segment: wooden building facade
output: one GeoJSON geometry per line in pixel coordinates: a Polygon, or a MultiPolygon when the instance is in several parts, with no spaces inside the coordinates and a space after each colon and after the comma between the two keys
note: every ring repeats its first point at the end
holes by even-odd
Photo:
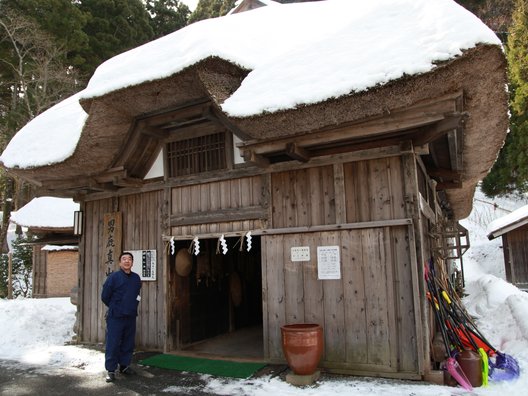
{"type": "MultiPolygon", "coordinates": [[[[429,234],[429,225],[445,221],[435,193],[435,182],[427,177],[423,163],[410,145],[406,148],[398,146],[367,150],[322,158],[315,164],[278,165],[266,171],[254,170],[253,175],[181,186],[171,183],[159,190],[86,201],[83,208],[86,223],[83,241],[82,312],[81,339],[95,344],[104,340],[103,311],[98,294],[106,277],[104,265],[100,258],[105,213],[116,212],[122,213],[122,242],[125,249],[157,250],[158,254],[157,282],[144,282],[138,328],[138,344],[144,348],[173,351],[197,341],[190,335],[198,332],[190,318],[188,289],[197,277],[180,277],[175,270],[175,257],[168,252],[168,235],[175,237],[178,248],[186,248],[196,235],[205,247],[209,239],[212,249],[221,233],[227,237],[231,249],[250,230],[255,240],[251,253],[234,248],[240,265],[261,267],[244,272],[260,272],[260,282],[254,283],[249,275],[242,276],[242,284],[258,291],[258,300],[251,300],[249,290],[244,291],[244,303],[253,304],[249,309],[264,312],[260,318],[240,319],[262,325],[264,358],[274,361],[282,361],[280,326],[287,323],[313,322],[323,325],[325,336],[324,367],[346,372],[397,373],[404,377],[417,378],[424,369],[427,325],[423,296],[423,261],[432,255],[435,242],[429,234]],[[341,279],[318,280],[317,246],[337,246],[340,253],[341,279]],[[310,253],[309,261],[292,262],[291,248],[308,246],[310,253]]],[[[243,273],[229,257],[215,251],[225,270],[243,273]]],[[[229,321],[235,321],[232,306],[227,305],[224,330],[229,331],[229,321]]],[[[219,295],[212,293],[209,305],[215,302],[219,295]]]]}
{"type": "Polygon", "coordinates": [[[488,227],[488,238],[491,240],[502,236],[505,273],[507,281],[513,284],[523,290],[528,290],[528,218],[527,207],[525,206],[491,223],[488,227]]]}
{"type": "Polygon", "coordinates": [[[479,44],[423,73],[399,78],[373,88],[283,110],[236,117],[222,111],[222,103],[239,88],[250,72],[237,64],[215,56],[204,58],[168,76],[142,82],[76,101],[87,115],[74,155],[61,162],[30,169],[12,167],[8,171],[39,184],[44,192],[76,198],[83,213],[83,229],[79,249],[78,341],[97,344],[104,341],[104,308],[100,300],[101,287],[109,271],[115,270],[120,250],[137,252],[134,268],[143,275],[137,337],[137,347],[179,353],[198,342],[249,327],[260,329],[260,361],[285,362],[281,348],[280,325],[313,321],[323,326],[325,344],[321,367],[335,372],[414,379],[424,378],[435,368],[428,349],[435,329],[427,304],[423,267],[431,257],[447,261],[445,238],[450,238],[458,220],[470,214],[475,186],[491,167],[504,140],[508,124],[505,61],[500,45],[479,44]]]}

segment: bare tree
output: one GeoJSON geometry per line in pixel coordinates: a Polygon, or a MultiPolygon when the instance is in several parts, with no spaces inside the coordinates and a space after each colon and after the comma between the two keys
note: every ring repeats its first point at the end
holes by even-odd
{"type": "MultiPolygon", "coordinates": [[[[6,7],[2,7],[0,15],[0,150],[3,151],[10,140],[18,130],[32,119],[50,107],[74,93],[78,88],[75,69],[65,63],[66,51],[56,44],[56,40],[41,29],[36,22],[6,7]]],[[[15,179],[6,174],[4,169],[0,169],[0,196],[3,212],[0,234],[0,248],[4,249],[11,211],[26,203],[31,197],[31,192],[27,193],[29,187],[20,180],[15,179]]]]}

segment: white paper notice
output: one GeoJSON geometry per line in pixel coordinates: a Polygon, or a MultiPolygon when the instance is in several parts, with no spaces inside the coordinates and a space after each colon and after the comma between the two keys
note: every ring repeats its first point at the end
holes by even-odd
{"type": "Polygon", "coordinates": [[[335,279],[341,279],[340,266],[340,253],[339,246],[317,246],[317,259],[318,275],[318,279],[322,280],[335,279]]]}
{"type": "Polygon", "coordinates": [[[306,261],[310,261],[310,247],[308,246],[303,246],[299,247],[291,247],[291,261],[293,262],[306,261]]]}

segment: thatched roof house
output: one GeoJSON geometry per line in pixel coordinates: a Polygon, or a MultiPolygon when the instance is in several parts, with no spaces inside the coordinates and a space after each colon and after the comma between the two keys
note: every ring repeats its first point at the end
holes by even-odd
{"type": "MultiPolygon", "coordinates": [[[[6,167],[21,176],[62,194],[106,190],[109,183],[124,186],[130,183],[140,183],[159,152],[165,129],[192,131],[199,125],[220,123],[229,126],[242,142],[241,148],[244,153],[274,160],[287,152],[286,146],[300,136],[314,134],[309,144],[299,147],[309,154],[317,145],[318,152],[324,152],[325,147],[348,146],[366,147],[372,140],[382,145],[409,138],[418,146],[429,146],[425,161],[457,219],[468,216],[476,183],[484,177],[492,165],[503,142],[507,127],[504,57],[498,40],[482,26],[473,39],[465,26],[454,23],[472,17],[454,3],[449,7],[460,8],[433,32],[415,31],[382,45],[372,46],[368,40],[378,43],[385,38],[373,36],[393,32],[391,27],[372,29],[362,33],[357,20],[376,17],[368,13],[390,6],[382,2],[361,14],[351,5],[327,6],[326,2],[262,7],[253,12],[203,22],[113,58],[98,69],[86,90],[69,101],[80,102],[88,118],[83,125],[83,112],[78,108],[69,135],[74,137],[82,124],[82,133],[74,153],[60,161],[28,167],[9,160],[10,153],[20,147],[9,147],[1,158],[6,167]],[[275,51],[270,48],[283,29],[298,28],[293,23],[298,7],[312,8],[318,19],[328,18],[351,32],[344,38],[337,34],[322,34],[307,20],[296,34],[308,43],[312,40],[324,42],[299,48],[297,39],[275,51]],[[357,68],[357,62],[371,65],[381,56],[420,50],[426,57],[417,60],[409,56],[408,64],[387,72],[382,69],[371,72],[385,73],[378,81],[363,74],[367,68],[357,68]],[[399,40],[433,39],[440,29],[449,48],[435,48],[431,56],[427,42],[415,48],[413,43],[399,40]],[[265,91],[259,91],[258,79],[265,79],[274,72],[264,61],[257,65],[258,58],[279,62],[283,75],[271,80],[265,91]],[[358,69],[342,76],[342,85],[332,86],[314,98],[322,87],[340,79],[335,73],[343,71],[345,66],[328,67],[326,63],[338,60],[358,69]],[[169,120],[160,120],[151,126],[140,121],[148,115],[172,109],[176,112],[169,120]],[[298,84],[311,84],[294,92],[291,98],[282,98],[291,86],[287,80],[296,73],[304,73],[298,84]],[[306,52],[316,54],[311,65],[295,65],[296,56],[303,60],[306,52]],[[272,19],[267,32],[249,28],[261,20],[272,19]],[[357,16],[344,21],[334,12],[342,7],[357,16]],[[337,138],[324,136],[326,129],[349,129],[337,138]],[[145,149],[141,154],[122,148],[133,143],[145,149]],[[404,114],[413,106],[422,114],[421,118],[404,114]],[[460,32],[465,40],[459,46],[450,39],[460,32]],[[433,125],[437,131],[426,136],[420,128],[433,125]],[[256,104],[247,103],[248,97],[261,98],[256,104]],[[257,143],[271,140],[276,141],[263,147],[257,143]],[[372,50],[362,55],[367,41],[372,50]],[[255,91],[244,87],[254,81],[255,91]],[[316,53],[324,48],[329,53],[316,53]],[[281,18],[275,17],[278,8],[281,18]]],[[[434,5],[418,2],[415,7],[426,16],[434,13],[434,5]]],[[[31,142],[40,151],[47,151],[44,145],[55,143],[44,138],[31,142]]],[[[53,128],[60,128],[64,115],[64,109],[57,109],[53,128]]],[[[406,21],[393,20],[400,27],[406,21]]],[[[50,131],[47,124],[40,128],[50,131]]],[[[27,151],[29,142],[23,142],[27,151]]]]}
{"type": "Polygon", "coordinates": [[[305,321],[324,324],[325,350],[321,365],[332,371],[421,379],[437,367],[429,355],[432,325],[423,288],[423,263],[432,256],[447,262],[453,235],[460,235],[455,222],[469,214],[476,184],[488,173],[505,139],[508,123],[505,60],[500,41],[481,21],[451,0],[379,0],[368,2],[331,0],[292,4],[277,4],[197,23],[108,60],[98,68],[85,90],[38,116],[16,135],[0,158],[8,171],[34,183],[44,192],[78,199],[85,218],[80,248],[83,270],[79,278],[79,340],[86,342],[103,342],[103,310],[98,295],[106,274],[115,268],[115,250],[122,248],[158,257],[144,264],[157,275],[145,280],[139,318],[138,346],[179,352],[199,341],[254,325],[261,334],[251,348],[261,345],[259,360],[284,361],[280,345],[280,325],[305,321]],[[198,239],[202,249],[187,261],[189,272],[179,272],[176,252],[185,251],[198,239]],[[244,250],[250,230],[254,248],[244,250]],[[229,248],[225,255],[219,248],[221,239],[229,248]]]}

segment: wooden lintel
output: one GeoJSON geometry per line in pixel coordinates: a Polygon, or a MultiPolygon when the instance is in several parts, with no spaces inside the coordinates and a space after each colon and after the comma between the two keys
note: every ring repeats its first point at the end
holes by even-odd
{"type": "Polygon", "coordinates": [[[222,232],[192,235],[181,235],[169,236],[165,235],[162,237],[163,241],[178,240],[191,240],[196,236],[201,239],[212,238],[216,238],[221,234],[227,237],[238,236],[243,236],[247,231],[251,231],[252,236],[291,234],[298,234],[316,232],[321,232],[347,230],[366,229],[372,228],[391,227],[412,226],[413,220],[408,218],[388,220],[352,223],[311,226],[294,227],[270,229],[261,229],[228,232],[222,232]]]}
{"type": "Polygon", "coordinates": [[[263,168],[268,167],[270,164],[269,160],[263,156],[255,153],[254,151],[248,150],[244,150],[242,153],[244,160],[257,166],[263,168]]]}
{"type": "Polygon", "coordinates": [[[299,146],[295,143],[291,142],[286,145],[286,154],[291,158],[297,160],[301,162],[307,162],[310,160],[311,156],[309,152],[305,149],[304,148],[299,146]]]}
{"type": "Polygon", "coordinates": [[[252,207],[225,209],[207,212],[189,213],[172,215],[170,218],[170,227],[193,225],[199,224],[220,223],[245,220],[266,219],[268,213],[267,208],[259,206],[250,206],[252,207]]]}
{"type": "Polygon", "coordinates": [[[114,185],[118,187],[139,187],[143,185],[144,183],[145,182],[141,179],[129,177],[125,177],[127,178],[115,178],[113,182],[114,185]]]}
{"type": "Polygon", "coordinates": [[[413,140],[415,146],[420,146],[431,142],[446,134],[451,131],[455,130],[463,126],[469,114],[465,112],[455,112],[457,113],[446,114],[446,118],[436,123],[431,128],[427,128],[424,132],[418,135],[413,140]]]}
{"type": "Polygon", "coordinates": [[[145,124],[143,125],[138,125],[139,132],[150,137],[154,138],[158,140],[164,139],[167,135],[167,133],[156,128],[149,126],[145,124]]]}
{"type": "Polygon", "coordinates": [[[119,167],[112,168],[101,174],[94,177],[95,182],[98,183],[105,183],[112,182],[117,178],[126,178],[127,176],[127,170],[122,166],[117,166],[119,167]]]}
{"type": "Polygon", "coordinates": [[[176,121],[190,119],[202,116],[204,108],[211,106],[210,105],[210,99],[206,98],[202,98],[194,101],[189,102],[173,108],[142,115],[138,120],[138,122],[143,122],[147,125],[154,127],[157,127],[161,125],[176,121]]]}

